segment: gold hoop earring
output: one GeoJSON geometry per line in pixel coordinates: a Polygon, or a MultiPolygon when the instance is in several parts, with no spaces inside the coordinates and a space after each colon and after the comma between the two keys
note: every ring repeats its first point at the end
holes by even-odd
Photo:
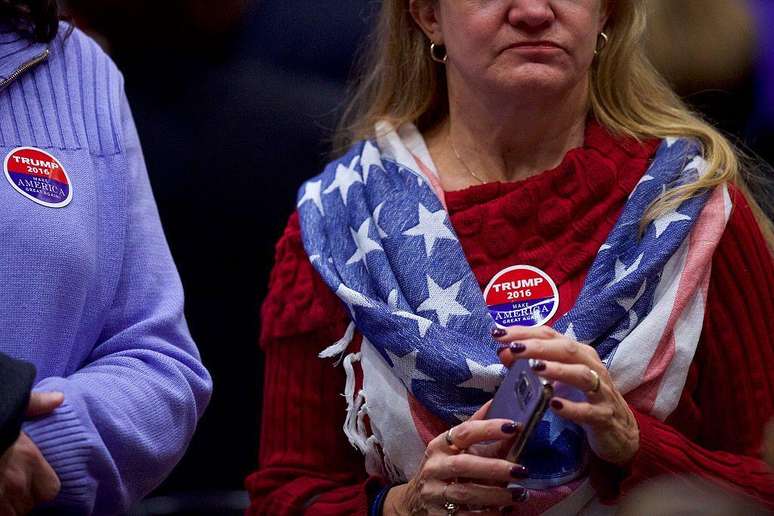
{"type": "Polygon", "coordinates": [[[595,56],[597,56],[605,49],[609,42],[609,36],[604,32],[600,32],[597,39],[597,44],[594,53],[595,56]]]}
{"type": "Polygon", "coordinates": [[[437,44],[431,41],[430,48],[430,55],[432,60],[439,63],[444,64],[447,62],[448,57],[445,46],[441,44],[437,44]],[[443,53],[439,56],[439,51],[443,53]]]}

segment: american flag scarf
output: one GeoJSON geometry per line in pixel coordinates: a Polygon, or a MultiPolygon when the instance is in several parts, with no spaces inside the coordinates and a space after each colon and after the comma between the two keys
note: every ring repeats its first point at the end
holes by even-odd
{"type": "MultiPolygon", "coordinates": [[[[427,420],[441,420],[450,427],[466,419],[492,396],[504,374],[490,332],[494,325],[476,280],[449,219],[433,166],[421,135],[410,123],[396,130],[384,123],[377,125],[378,140],[360,142],[301,187],[297,203],[305,251],[324,281],[345,304],[353,320],[342,339],[321,353],[324,358],[340,356],[348,375],[345,390],[348,406],[344,429],[352,444],[365,454],[368,473],[384,475],[397,482],[411,477],[416,472],[427,442],[438,433],[427,420]],[[364,336],[360,352],[345,354],[356,328],[364,336]],[[359,361],[363,372],[363,387],[356,393],[354,367],[359,361]]],[[[596,348],[620,390],[636,408],[664,420],[676,407],[700,336],[713,251],[724,229],[732,207],[725,187],[694,197],[649,225],[641,239],[638,226],[648,205],[669,189],[696,180],[707,168],[698,143],[685,139],[667,139],[661,144],[650,167],[634,189],[605,244],[600,249],[574,307],[553,325],[558,331],[596,348]]],[[[529,488],[546,488],[566,483],[583,474],[586,456],[584,430],[548,411],[534,432],[520,461],[530,469],[529,488]]]]}

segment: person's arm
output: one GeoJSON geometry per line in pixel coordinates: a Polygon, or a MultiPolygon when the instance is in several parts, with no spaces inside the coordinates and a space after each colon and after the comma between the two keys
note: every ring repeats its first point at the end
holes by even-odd
{"type": "Polygon", "coordinates": [[[31,388],[35,377],[35,367],[30,363],[14,359],[0,352],[0,382],[2,382],[2,392],[0,396],[0,455],[18,438],[24,414],[29,401],[31,388]]]}
{"type": "Polygon", "coordinates": [[[246,483],[251,499],[249,514],[299,514],[307,510],[315,515],[366,514],[368,510],[370,486],[376,481],[369,483],[364,468],[364,458],[349,445],[342,429],[346,408],[342,394],[345,380],[342,370],[317,357],[320,347],[314,347],[318,342],[314,335],[306,334],[294,339],[278,339],[264,345],[265,357],[264,404],[260,445],[259,469],[247,478],[246,483]]]}
{"type": "Polygon", "coordinates": [[[640,428],[640,449],[621,484],[623,495],[646,479],[661,475],[689,474],[724,485],[734,491],[746,494],[767,507],[774,508],[774,474],[761,459],[762,434],[766,424],[774,413],[774,300],[770,294],[774,283],[774,265],[748,205],[738,191],[732,191],[735,206],[731,219],[714,257],[703,332],[695,360],[698,375],[695,392],[690,393],[701,416],[701,423],[696,435],[690,438],[677,431],[673,426],[646,415],[635,412],[640,428]]]}
{"type": "MultiPolygon", "coordinates": [[[[621,487],[621,495],[626,494],[645,480],[664,475],[694,475],[702,479],[717,483],[730,491],[745,495],[774,510],[774,475],[769,467],[758,456],[757,450],[746,453],[736,453],[719,450],[709,450],[692,441],[669,425],[647,415],[635,412],[640,429],[640,450],[629,468],[629,474],[624,480],[621,487]]],[[[732,409],[727,417],[732,418],[736,415],[732,409]]],[[[749,433],[749,429],[740,429],[740,434],[749,433]]],[[[731,441],[738,436],[728,436],[731,441]]],[[[713,424],[709,421],[704,424],[713,424]]]]}
{"type": "Polygon", "coordinates": [[[114,229],[123,233],[123,259],[120,270],[102,270],[105,277],[118,276],[112,307],[104,314],[104,324],[90,355],[79,370],[70,376],[44,378],[34,389],[64,392],[64,403],[51,415],[25,424],[24,429],[59,476],[62,486],[54,505],[81,513],[107,514],[127,511],[130,505],[159,484],[181,457],[210,396],[211,381],[191,338],[184,318],[182,287],[163,233],[147,175],[138,137],[126,99],[122,94],[121,125],[124,154],[114,157],[116,174],[126,176],[126,226],[114,229]]]}
{"type": "Polygon", "coordinates": [[[298,217],[294,213],[278,246],[268,294],[262,309],[261,346],[265,354],[262,427],[260,445],[259,468],[245,480],[251,500],[249,515],[268,514],[275,515],[308,513],[317,515],[368,514],[369,500],[381,489],[379,479],[367,479],[363,456],[350,445],[342,429],[346,410],[344,397],[345,375],[342,367],[334,367],[332,361],[320,359],[317,354],[343,334],[348,323],[347,316],[340,302],[322,281],[309,263],[300,240],[298,217]]]}

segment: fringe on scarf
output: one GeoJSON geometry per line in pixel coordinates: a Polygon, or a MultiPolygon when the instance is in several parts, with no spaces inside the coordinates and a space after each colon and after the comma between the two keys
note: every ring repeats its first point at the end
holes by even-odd
{"type": "Polygon", "coordinates": [[[332,358],[338,356],[339,357],[334,366],[338,366],[341,362],[344,356],[344,353],[353,340],[355,329],[355,322],[350,322],[343,336],[333,344],[322,351],[318,355],[319,358],[332,358]]]}
{"type": "Polygon", "coordinates": [[[343,336],[336,342],[318,354],[319,358],[330,358],[339,357],[333,367],[343,363],[346,376],[344,396],[347,404],[346,415],[343,427],[344,432],[351,445],[363,454],[366,460],[366,469],[369,474],[382,476],[389,479],[393,482],[400,482],[405,481],[398,467],[391,463],[388,457],[383,453],[381,444],[376,435],[369,434],[365,419],[368,415],[368,406],[364,391],[360,389],[355,395],[356,378],[354,364],[361,360],[361,352],[345,354],[347,349],[353,341],[355,329],[355,325],[352,321],[348,326],[343,336]]]}

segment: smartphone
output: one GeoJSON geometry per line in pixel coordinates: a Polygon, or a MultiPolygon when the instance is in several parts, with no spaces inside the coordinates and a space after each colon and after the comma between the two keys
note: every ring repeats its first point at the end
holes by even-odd
{"type": "Polygon", "coordinates": [[[509,419],[522,425],[522,430],[505,459],[516,463],[531,433],[543,416],[554,391],[553,384],[536,374],[530,366],[530,360],[521,359],[512,364],[506,376],[495,394],[491,405],[486,415],[486,419],[494,419],[498,418],[509,419]]]}

